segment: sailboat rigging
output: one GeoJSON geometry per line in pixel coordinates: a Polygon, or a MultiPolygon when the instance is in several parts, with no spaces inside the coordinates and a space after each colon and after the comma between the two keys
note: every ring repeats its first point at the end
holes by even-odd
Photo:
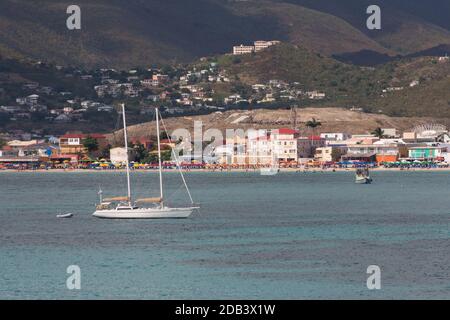
{"type": "MultiPolygon", "coordinates": [[[[176,163],[189,196],[192,206],[190,207],[178,207],[174,208],[166,206],[164,200],[161,151],[160,132],[160,114],[158,108],[155,109],[156,117],[157,141],[159,176],[159,186],[160,196],[156,198],[145,198],[132,201],[132,195],[128,154],[128,150],[127,129],[125,111],[125,105],[122,104],[123,123],[124,129],[125,149],[127,150],[126,165],[127,187],[127,196],[123,197],[119,197],[103,198],[102,193],[99,193],[100,197],[100,202],[97,206],[93,216],[100,218],[119,219],[145,219],[178,218],[186,218],[190,216],[194,210],[199,209],[199,207],[195,207],[188,187],[182,171],[179,165],[178,159],[174,152],[176,163]],[[155,206],[149,207],[143,207],[142,204],[152,204],[155,206]]],[[[165,127],[163,122],[161,116],[161,121],[165,127]]]]}

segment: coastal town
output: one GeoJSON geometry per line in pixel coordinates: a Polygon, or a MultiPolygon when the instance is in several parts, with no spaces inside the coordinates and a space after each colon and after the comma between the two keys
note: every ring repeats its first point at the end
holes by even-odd
{"type": "MultiPolygon", "coordinates": [[[[86,70],[49,64],[39,61],[29,61],[19,66],[7,60],[1,60],[2,68],[25,68],[29,73],[40,72],[46,76],[53,75],[60,85],[53,86],[36,81],[21,82],[3,81],[0,90],[0,159],[0,169],[20,170],[57,169],[99,169],[110,170],[123,168],[126,155],[130,155],[134,169],[152,169],[156,163],[155,137],[150,135],[134,136],[129,142],[131,147],[128,154],[114,133],[118,129],[119,103],[127,104],[127,117],[133,125],[153,120],[156,107],[164,117],[177,117],[206,114],[223,113],[230,110],[285,109],[296,111],[302,101],[328,101],[327,93],[300,83],[274,79],[246,85],[222,67],[224,58],[232,65],[240,62],[241,56],[250,56],[281,44],[278,40],[264,41],[259,40],[250,45],[236,45],[226,56],[203,58],[190,65],[141,67],[123,71],[108,69],[86,70]],[[30,126],[22,128],[25,123],[42,124],[37,128],[30,126]]],[[[450,163],[450,135],[445,125],[427,124],[400,131],[396,128],[368,128],[360,132],[344,132],[322,131],[320,119],[312,119],[303,124],[308,130],[300,130],[296,122],[272,128],[228,136],[206,152],[192,155],[184,149],[180,158],[182,167],[188,169],[252,169],[274,165],[284,168],[330,168],[337,169],[367,165],[386,168],[446,168],[450,163]]],[[[179,153],[179,137],[166,135],[162,138],[163,158],[166,169],[175,167],[173,153],[179,153]]],[[[383,97],[405,89],[405,87],[386,87],[377,94],[383,97]]],[[[450,58],[446,55],[435,60],[436,64],[447,64],[450,58]]],[[[363,107],[352,105],[346,109],[357,112],[366,112],[363,107]]],[[[421,85],[420,79],[405,85],[410,89],[421,85]]],[[[235,122],[244,121],[245,116],[235,122]]]]}
{"type": "MultiPolygon", "coordinates": [[[[289,314],[305,314],[304,305],[311,303],[313,313],[339,312],[339,308],[318,308],[318,300],[344,301],[345,314],[357,313],[346,301],[450,300],[450,211],[449,206],[450,144],[450,0],[346,0],[156,0],[106,1],[0,0],[0,300],[11,301],[71,301],[134,301],[154,319],[232,319],[257,318],[290,319],[289,314]]],[[[127,315],[136,310],[118,304],[110,310],[127,315]]],[[[78,302],[68,312],[86,312],[78,302]]],[[[41,307],[32,302],[27,311],[41,307]]]]}
{"type": "MultiPolygon", "coordinates": [[[[281,168],[302,169],[315,168],[328,169],[351,168],[362,166],[370,166],[376,168],[448,168],[450,163],[450,134],[445,126],[436,124],[419,125],[408,132],[399,132],[394,128],[375,128],[371,134],[351,134],[343,132],[319,132],[320,120],[313,119],[308,124],[311,135],[302,135],[298,129],[288,128],[249,130],[245,132],[236,130],[234,136],[227,135],[222,144],[217,145],[213,148],[205,148],[200,152],[180,152],[180,137],[161,135],[162,158],[165,169],[174,169],[178,163],[183,169],[208,169],[212,170],[253,169],[269,167],[275,165],[281,168]],[[173,153],[177,153],[179,157],[174,160],[173,153]]],[[[129,154],[132,169],[154,169],[157,165],[156,136],[130,137],[128,153],[123,146],[123,140],[117,139],[116,134],[92,134],[70,133],[59,136],[45,136],[31,135],[17,132],[13,134],[0,136],[0,169],[11,170],[86,169],[104,170],[123,169],[129,154]]],[[[210,142],[200,142],[205,146],[210,142]]]]}
{"type": "MultiPolygon", "coordinates": [[[[0,125],[14,127],[18,127],[25,122],[40,123],[51,131],[53,126],[58,125],[102,123],[102,119],[117,113],[115,106],[119,102],[126,102],[129,109],[133,111],[133,119],[143,119],[152,113],[152,107],[158,106],[162,113],[168,116],[191,114],[200,114],[220,110],[249,107],[275,107],[303,100],[314,101],[327,99],[326,93],[316,88],[308,88],[298,82],[291,82],[280,79],[270,79],[260,83],[246,84],[230,74],[226,68],[221,67],[217,57],[200,58],[197,63],[186,65],[151,66],[147,68],[139,67],[124,71],[111,68],[104,68],[92,70],[50,64],[40,61],[29,60],[20,62],[5,60],[0,61],[0,69],[25,70],[26,74],[39,74],[39,81],[12,81],[12,75],[0,80],[0,125]]],[[[242,55],[260,52],[272,46],[279,45],[280,41],[257,41],[251,46],[235,46],[230,53],[218,59],[230,60],[231,64],[239,63],[242,55]]]]}

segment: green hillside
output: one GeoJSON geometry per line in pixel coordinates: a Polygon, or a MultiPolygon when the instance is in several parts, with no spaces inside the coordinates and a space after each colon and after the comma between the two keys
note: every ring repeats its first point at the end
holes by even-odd
{"type": "MultiPolygon", "coordinates": [[[[369,112],[382,112],[389,115],[402,116],[433,116],[438,115],[450,118],[450,62],[441,63],[435,58],[431,57],[411,58],[389,63],[373,68],[359,67],[339,62],[301,47],[289,45],[280,45],[256,54],[241,56],[237,58],[232,56],[221,56],[216,58],[220,67],[236,79],[247,85],[266,82],[273,79],[291,82],[299,82],[301,87],[306,91],[315,90],[324,91],[328,98],[319,104],[325,106],[360,107],[369,112]],[[382,92],[392,87],[404,89],[393,92],[382,92]],[[420,82],[417,86],[409,87],[414,80],[420,82]]],[[[304,101],[304,105],[318,105],[315,101],[304,101]]]]}
{"type": "Polygon", "coordinates": [[[328,56],[335,54],[365,50],[393,54],[417,52],[444,43],[450,43],[449,25],[444,21],[450,14],[444,2],[437,0],[436,10],[441,10],[433,20],[424,6],[412,6],[416,1],[381,1],[386,8],[383,12],[383,31],[369,32],[365,27],[366,16],[364,10],[367,1],[290,0],[251,0],[245,1],[223,0],[185,0],[181,1],[153,0],[80,0],[76,2],[82,9],[82,30],[70,31],[66,28],[66,7],[74,3],[64,0],[1,0],[0,5],[0,54],[6,57],[16,57],[46,60],[65,65],[99,66],[125,68],[156,63],[187,62],[199,57],[230,52],[233,45],[252,42],[259,39],[276,39],[288,43],[300,45],[328,56]]]}

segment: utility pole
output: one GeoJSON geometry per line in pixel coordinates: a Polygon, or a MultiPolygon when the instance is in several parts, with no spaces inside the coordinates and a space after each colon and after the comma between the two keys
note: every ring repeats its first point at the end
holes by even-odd
{"type": "Polygon", "coordinates": [[[297,130],[297,110],[298,106],[296,105],[291,107],[291,120],[292,126],[294,130],[297,130]]]}

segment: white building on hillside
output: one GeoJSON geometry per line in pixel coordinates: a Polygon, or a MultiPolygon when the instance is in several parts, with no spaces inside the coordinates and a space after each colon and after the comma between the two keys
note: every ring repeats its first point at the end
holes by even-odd
{"type": "Polygon", "coordinates": [[[234,46],[233,49],[233,55],[239,55],[248,54],[254,52],[255,50],[254,46],[245,46],[242,44],[239,46],[234,46]]]}
{"type": "Polygon", "coordinates": [[[254,46],[255,52],[259,52],[260,51],[268,48],[274,45],[276,45],[280,43],[280,41],[275,41],[275,40],[273,41],[256,41],[254,42],[254,46]]]}

